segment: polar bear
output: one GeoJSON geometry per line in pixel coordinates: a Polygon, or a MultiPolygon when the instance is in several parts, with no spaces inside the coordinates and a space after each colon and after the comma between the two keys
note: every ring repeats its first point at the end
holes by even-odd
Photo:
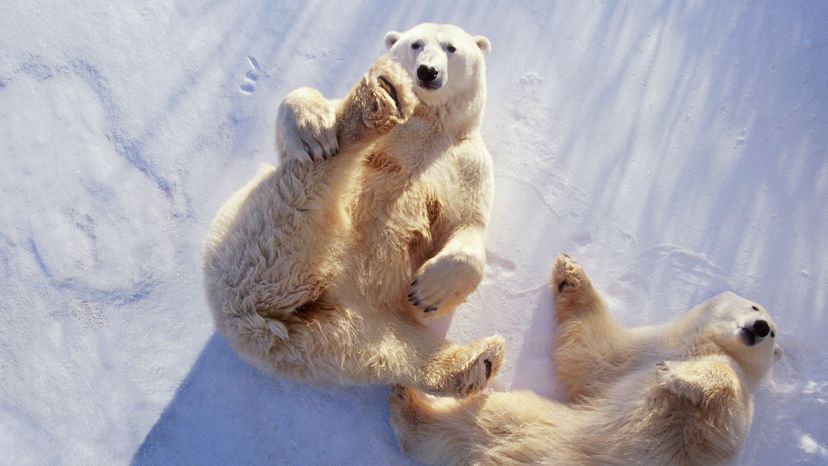
{"type": "Polygon", "coordinates": [[[732,463],[737,458],[751,422],[753,406],[751,393],[781,351],[775,342],[776,326],[764,308],[732,293],[721,294],[697,306],[676,321],[664,325],[627,329],[614,322],[584,271],[569,256],[561,255],[554,266],[552,280],[557,328],[554,348],[556,368],[572,404],[556,403],[526,391],[481,393],[462,400],[424,395],[410,388],[396,386],[390,397],[391,422],[403,451],[428,464],[694,464],[707,465],[732,463]]]}
{"type": "Polygon", "coordinates": [[[211,226],[205,254],[205,277],[208,299],[218,329],[243,358],[269,373],[319,384],[401,383],[435,394],[464,396],[482,389],[501,364],[505,342],[497,335],[466,345],[449,344],[424,327],[423,318],[449,313],[475,289],[482,277],[485,259],[484,239],[492,195],[491,158],[479,133],[486,96],[484,58],[492,45],[483,35],[474,37],[454,25],[422,24],[406,32],[389,32],[384,39],[389,50],[344,100],[327,100],[315,89],[303,88],[289,93],[279,107],[276,126],[277,148],[283,157],[278,167],[268,167],[223,205],[211,226]]]}

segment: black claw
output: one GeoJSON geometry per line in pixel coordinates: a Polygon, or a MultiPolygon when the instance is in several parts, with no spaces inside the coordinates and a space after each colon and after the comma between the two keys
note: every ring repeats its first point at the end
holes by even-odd
{"type": "Polygon", "coordinates": [[[430,306],[426,308],[424,312],[428,313],[431,312],[437,311],[438,308],[435,306],[430,306]]]}
{"type": "Polygon", "coordinates": [[[420,305],[420,301],[415,299],[414,301],[413,299],[413,303],[414,305],[419,307],[420,305]]]}
{"type": "Polygon", "coordinates": [[[492,364],[490,360],[488,359],[483,360],[485,367],[485,376],[488,380],[490,376],[492,371],[492,364]]]}
{"type": "Polygon", "coordinates": [[[417,285],[418,281],[418,279],[415,279],[412,283],[411,285],[412,287],[417,285]]]}

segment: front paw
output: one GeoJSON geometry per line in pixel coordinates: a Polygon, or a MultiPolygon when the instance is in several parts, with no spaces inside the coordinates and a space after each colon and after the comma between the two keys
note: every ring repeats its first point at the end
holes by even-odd
{"type": "Polygon", "coordinates": [[[656,364],[656,377],[661,387],[672,394],[688,400],[695,405],[700,406],[704,404],[711,407],[723,401],[734,398],[739,390],[739,379],[732,367],[720,361],[700,360],[698,361],[665,361],[656,364]]]}
{"type": "Polygon", "coordinates": [[[704,395],[702,387],[692,379],[687,377],[682,373],[683,363],[679,362],[664,361],[656,364],[656,372],[657,378],[664,389],[675,395],[688,400],[695,405],[701,405],[704,395]]]}
{"type": "Polygon", "coordinates": [[[451,255],[435,258],[425,263],[416,274],[409,290],[408,301],[427,316],[446,313],[464,301],[467,296],[476,288],[482,278],[483,266],[472,259],[462,255],[451,255]]]}
{"type": "Polygon", "coordinates": [[[277,146],[286,159],[323,160],[335,155],[338,151],[336,114],[334,107],[319,91],[309,88],[300,88],[289,93],[278,108],[276,131],[277,146]]]}
{"type": "Polygon", "coordinates": [[[368,73],[366,83],[370,88],[370,104],[363,109],[363,120],[366,125],[381,128],[397,125],[405,121],[413,113],[418,101],[413,91],[413,83],[410,76],[401,65],[389,57],[381,57],[372,67],[368,73]]]}
{"type": "Polygon", "coordinates": [[[551,285],[557,291],[557,295],[564,294],[571,295],[579,293],[584,288],[584,284],[588,283],[588,279],[581,266],[568,255],[562,253],[557,258],[553,270],[551,285]]]}
{"type": "Polygon", "coordinates": [[[374,138],[389,131],[396,126],[406,121],[413,113],[418,101],[412,90],[412,80],[408,73],[397,63],[388,57],[382,57],[372,67],[359,83],[350,92],[338,114],[340,140],[354,142],[367,138],[374,138]]]}

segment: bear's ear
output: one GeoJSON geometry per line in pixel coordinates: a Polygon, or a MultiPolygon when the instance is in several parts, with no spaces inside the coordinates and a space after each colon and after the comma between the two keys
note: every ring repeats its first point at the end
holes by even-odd
{"type": "Polygon", "coordinates": [[[389,49],[398,41],[400,37],[400,33],[396,31],[389,31],[385,36],[384,41],[387,48],[389,49]]]}
{"type": "Polygon", "coordinates": [[[481,35],[476,37],[475,35],[474,40],[476,44],[483,54],[486,55],[491,52],[491,43],[487,37],[481,35]]]}

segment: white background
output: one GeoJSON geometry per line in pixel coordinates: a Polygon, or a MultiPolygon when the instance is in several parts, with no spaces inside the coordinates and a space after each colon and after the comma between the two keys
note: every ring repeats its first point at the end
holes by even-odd
{"type": "Polygon", "coordinates": [[[277,2],[246,0],[199,2],[46,2],[13,0],[0,5],[0,464],[405,464],[387,422],[386,387],[322,389],[263,376],[239,360],[213,329],[202,286],[201,253],[209,223],[220,204],[264,163],[275,163],[273,125],[277,103],[290,89],[309,84],[331,97],[341,97],[383,51],[383,34],[425,21],[449,22],[492,39],[484,136],[495,161],[496,195],[489,237],[487,275],[479,290],[452,317],[435,325],[458,342],[498,333],[508,340],[508,358],[496,384],[502,389],[529,388],[554,397],[556,392],[549,350],[552,328],[548,268],[558,252],[567,251],[584,265],[622,323],[632,326],[666,321],[719,292],[729,289],[764,304],[775,317],[786,354],[757,393],[754,423],[741,464],[828,464],[828,365],[825,346],[828,310],[828,2],[567,1],[563,2],[277,2]]]}

